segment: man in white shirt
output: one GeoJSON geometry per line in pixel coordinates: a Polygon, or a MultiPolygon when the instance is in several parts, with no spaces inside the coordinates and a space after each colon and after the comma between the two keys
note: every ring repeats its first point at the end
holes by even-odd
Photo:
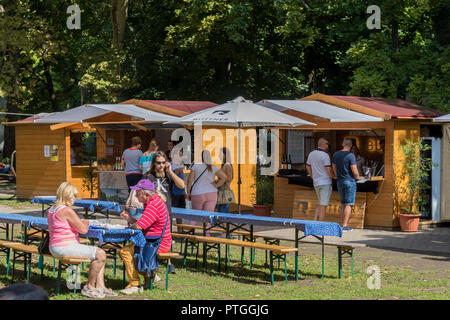
{"type": "Polygon", "coordinates": [[[327,138],[320,138],[318,141],[318,148],[309,154],[306,165],[306,170],[313,180],[313,184],[318,198],[319,203],[315,210],[315,220],[323,221],[325,216],[327,207],[332,193],[332,178],[334,178],[329,154],[327,153],[329,149],[329,144],[327,138]]]}

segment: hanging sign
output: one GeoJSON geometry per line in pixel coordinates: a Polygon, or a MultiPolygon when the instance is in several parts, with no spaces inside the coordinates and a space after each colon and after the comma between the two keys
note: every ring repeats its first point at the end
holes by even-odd
{"type": "Polygon", "coordinates": [[[59,159],[58,149],[58,145],[52,145],[51,150],[51,156],[50,160],[53,161],[58,161],[59,159]]]}
{"type": "Polygon", "coordinates": [[[48,145],[44,145],[44,157],[50,157],[50,146],[48,145]]]}

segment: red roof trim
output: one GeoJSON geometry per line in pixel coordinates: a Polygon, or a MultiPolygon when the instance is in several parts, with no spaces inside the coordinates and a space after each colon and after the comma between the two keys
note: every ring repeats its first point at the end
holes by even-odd
{"type": "Polygon", "coordinates": [[[413,117],[422,118],[431,118],[443,115],[443,113],[437,110],[432,109],[421,106],[415,104],[404,100],[374,97],[341,96],[337,96],[329,95],[331,97],[355,104],[363,106],[371,109],[390,114],[393,117],[399,118],[404,117],[409,118],[413,117]]]}

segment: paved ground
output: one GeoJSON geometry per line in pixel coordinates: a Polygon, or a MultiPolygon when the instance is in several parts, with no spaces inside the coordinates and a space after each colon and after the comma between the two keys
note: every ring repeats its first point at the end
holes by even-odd
{"type": "MultiPolygon", "coordinates": [[[[355,229],[350,232],[345,232],[341,238],[337,237],[326,237],[326,240],[336,242],[363,243],[369,247],[407,252],[438,253],[446,254],[450,255],[450,227],[436,227],[416,232],[386,231],[381,230],[361,229],[355,229]]],[[[260,231],[259,233],[281,237],[289,239],[294,239],[294,229],[271,229],[273,230],[260,231]]]]}

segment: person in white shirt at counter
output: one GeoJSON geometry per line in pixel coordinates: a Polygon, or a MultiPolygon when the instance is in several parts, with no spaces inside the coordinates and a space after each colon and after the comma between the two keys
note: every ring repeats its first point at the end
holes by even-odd
{"type": "Polygon", "coordinates": [[[318,145],[317,149],[311,152],[308,156],[306,165],[306,169],[309,175],[313,179],[313,183],[319,202],[315,210],[315,221],[323,221],[325,217],[326,211],[332,192],[332,178],[335,178],[332,170],[330,158],[328,153],[329,147],[329,141],[325,138],[320,138],[318,141],[318,145]]]}

